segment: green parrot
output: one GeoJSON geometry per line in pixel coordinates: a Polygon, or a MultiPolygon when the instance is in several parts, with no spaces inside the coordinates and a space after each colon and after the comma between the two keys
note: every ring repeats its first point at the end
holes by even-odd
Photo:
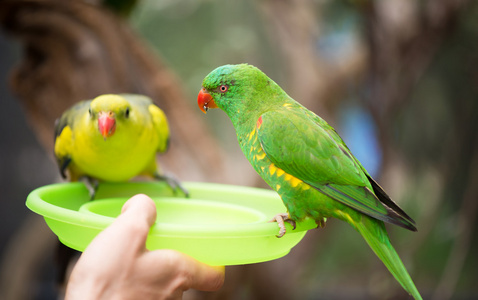
{"type": "Polygon", "coordinates": [[[271,79],[256,67],[246,64],[220,66],[205,77],[198,98],[199,108],[206,113],[209,108],[220,108],[229,116],[236,131],[239,144],[243,152],[256,171],[272,189],[278,193],[287,209],[287,213],[281,213],[274,217],[280,228],[278,238],[286,233],[284,222],[290,222],[295,228],[295,223],[311,217],[319,226],[324,227],[327,218],[333,217],[348,223],[360,233],[372,249],[406,291],[416,299],[422,299],[419,293],[389,239],[384,222],[391,223],[416,232],[415,223],[398,205],[394,203],[354,156],[334,129],[321,118],[291,98],[271,79]]]}
{"type": "Polygon", "coordinates": [[[163,111],[153,103],[151,99],[143,95],[127,94],[108,94],[99,96],[94,99],[79,102],[64,112],[55,125],[55,145],[54,152],[62,175],[65,179],[67,170],[70,176],[70,181],[75,181],[83,177],[96,181],[118,182],[127,181],[139,175],[146,175],[161,180],[165,180],[175,191],[177,187],[187,195],[187,191],[173,178],[160,173],[155,159],[156,153],[162,153],[167,150],[169,142],[169,128],[167,119],[163,111]]]}

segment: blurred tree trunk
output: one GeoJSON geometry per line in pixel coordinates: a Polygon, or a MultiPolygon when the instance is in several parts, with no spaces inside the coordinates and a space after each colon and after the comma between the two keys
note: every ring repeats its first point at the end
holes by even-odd
{"type": "Polygon", "coordinates": [[[387,164],[397,160],[396,146],[392,139],[392,127],[398,112],[402,110],[407,104],[413,89],[425,71],[433,60],[434,56],[456,27],[456,23],[467,1],[461,0],[431,0],[422,2],[394,0],[386,1],[369,1],[361,7],[364,17],[366,27],[365,32],[368,42],[368,48],[370,61],[369,78],[370,97],[363,100],[372,114],[379,129],[379,140],[384,153],[384,172],[388,168],[387,164]]]}
{"type": "Polygon", "coordinates": [[[355,51],[351,51],[349,56],[344,58],[340,63],[331,63],[318,53],[317,44],[321,34],[321,6],[319,2],[310,0],[268,0],[260,2],[260,9],[263,14],[265,24],[272,42],[277,48],[281,57],[281,65],[285,83],[284,87],[292,97],[333,124],[335,118],[334,111],[338,103],[346,94],[348,90],[343,86],[347,86],[355,79],[365,72],[367,57],[365,49],[356,44],[355,51]]]}
{"type": "MultiPolygon", "coordinates": [[[[359,78],[365,78],[360,89],[365,90],[366,99],[362,99],[365,106],[371,113],[377,125],[379,143],[383,152],[383,163],[381,173],[381,181],[393,197],[399,200],[404,193],[403,184],[410,175],[410,169],[398,150],[392,136],[397,114],[407,104],[414,87],[434,58],[435,54],[456,27],[456,22],[466,6],[467,0],[413,1],[394,0],[360,1],[354,3],[355,7],[365,21],[364,33],[366,37],[363,47],[359,47],[343,60],[340,65],[329,65],[321,56],[317,48],[317,41],[321,35],[320,21],[321,3],[309,0],[285,0],[275,1],[261,1],[261,7],[270,36],[282,55],[285,80],[292,96],[333,124],[336,104],[343,100],[348,87],[359,78]]],[[[282,297],[293,299],[293,283],[284,284],[281,277],[264,277],[256,279],[259,285],[268,281],[278,288],[282,297]]],[[[285,275],[291,266],[283,263],[282,268],[271,263],[263,266],[271,270],[280,269],[277,273],[285,275]]],[[[308,257],[303,255],[294,259],[294,268],[307,265],[308,257]]],[[[319,246],[302,242],[298,247],[309,247],[309,253],[319,246]]],[[[418,235],[417,245],[423,243],[424,235],[418,235]]],[[[269,294],[271,299],[275,292],[269,294]]],[[[428,227],[423,230],[428,233],[428,227]]],[[[397,294],[402,293],[397,288],[397,294]]]]}
{"type": "Polygon", "coordinates": [[[159,159],[165,168],[178,174],[180,178],[195,179],[207,178],[212,181],[224,181],[224,174],[216,170],[222,170],[221,160],[223,154],[198,113],[193,111],[194,99],[186,99],[180,82],[175,76],[131,29],[124,21],[103,7],[79,1],[43,0],[26,0],[10,1],[6,0],[1,3],[0,21],[4,30],[20,40],[23,48],[23,58],[21,63],[13,72],[10,86],[21,102],[33,129],[47,151],[52,152],[53,146],[53,128],[55,119],[59,117],[63,111],[78,101],[93,98],[101,94],[112,93],[137,93],[149,96],[165,111],[170,123],[172,134],[170,151],[159,159]],[[197,153],[202,153],[198,160],[197,153]]]}
{"type": "MultiPolygon", "coordinates": [[[[383,154],[382,183],[399,202],[408,191],[403,188],[408,180],[417,180],[419,175],[413,173],[413,159],[406,160],[398,148],[393,136],[397,118],[409,103],[413,91],[445,42],[456,31],[458,21],[466,8],[469,0],[445,0],[411,1],[390,0],[386,1],[368,1],[361,8],[366,24],[365,32],[367,37],[370,63],[367,88],[370,96],[362,101],[371,113],[378,127],[378,137],[383,154]]],[[[415,256],[416,252],[425,241],[437,221],[438,208],[444,199],[443,195],[449,181],[448,175],[451,161],[447,158],[448,164],[434,167],[439,175],[439,182],[429,197],[436,196],[437,200],[421,201],[423,214],[419,224],[419,233],[414,236],[409,248],[403,252],[403,260],[415,256]]],[[[441,299],[448,299],[452,294],[459,275],[464,257],[451,255],[449,264],[455,267],[451,273],[443,272],[443,277],[448,283],[439,285],[441,299]]],[[[471,234],[457,241],[456,247],[469,246],[471,234]]],[[[463,222],[473,224],[476,214],[469,213],[463,222]]],[[[473,211],[475,209],[465,197],[461,205],[473,211]]],[[[460,254],[467,253],[467,249],[461,249],[460,254]]]]}
{"type": "MultiPolygon", "coordinates": [[[[77,101],[93,98],[101,94],[112,93],[135,93],[147,95],[166,112],[171,128],[171,144],[168,153],[159,158],[162,170],[176,174],[181,180],[203,180],[219,182],[227,181],[228,175],[222,165],[224,154],[194,107],[194,99],[185,99],[181,82],[130,28],[124,20],[103,7],[83,1],[41,0],[3,0],[0,4],[0,24],[6,32],[19,40],[23,51],[21,64],[12,72],[10,85],[13,91],[20,101],[33,130],[46,151],[53,153],[53,132],[55,120],[69,107],[77,101]]],[[[13,299],[28,299],[33,288],[29,288],[40,260],[45,258],[56,241],[49,230],[38,230],[41,225],[28,227],[35,232],[20,231],[15,242],[11,244],[9,254],[5,261],[13,262],[3,268],[2,280],[3,296],[13,299]]]]}

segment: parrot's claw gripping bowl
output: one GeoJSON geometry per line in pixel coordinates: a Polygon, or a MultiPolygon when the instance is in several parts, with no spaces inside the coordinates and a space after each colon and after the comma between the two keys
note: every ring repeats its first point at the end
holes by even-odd
{"type": "Polygon", "coordinates": [[[31,192],[27,199],[26,206],[44,217],[47,224],[64,245],[83,252],[95,236],[113,222],[120,213],[123,205],[131,196],[141,193],[148,195],[155,201],[157,208],[157,219],[150,231],[146,244],[148,250],[163,249],[173,249],[189,255],[205,263],[212,265],[233,265],[254,263],[272,260],[285,256],[304,236],[307,230],[317,227],[313,219],[298,223],[295,230],[286,222],[287,233],[281,238],[276,237],[279,229],[277,223],[268,222],[274,215],[287,211],[279,197],[274,191],[255,188],[206,183],[183,183],[190,193],[190,198],[181,198],[174,195],[168,185],[163,182],[131,182],[129,183],[103,183],[99,185],[94,200],[90,200],[89,191],[83,183],[69,183],[55,184],[41,187],[31,192]]]}

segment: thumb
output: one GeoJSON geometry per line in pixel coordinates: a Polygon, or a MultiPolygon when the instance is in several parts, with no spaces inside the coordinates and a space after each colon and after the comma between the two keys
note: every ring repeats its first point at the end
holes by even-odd
{"type": "Polygon", "coordinates": [[[156,207],[154,201],[149,197],[143,194],[138,194],[131,198],[123,205],[121,214],[119,218],[137,218],[141,220],[145,220],[148,228],[152,226],[156,219],[156,207]]]}
{"type": "Polygon", "coordinates": [[[122,212],[110,226],[109,226],[96,237],[88,247],[101,250],[105,246],[109,249],[114,249],[119,256],[127,254],[119,252],[142,252],[145,248],[145,244],[150,228],[154,223],[156,219],[156,207],[154,201],[146,195],[140,194],[132,197],[123,205],[122,212]]]}
{"type": "Polygon", "coordinates": [[[144,194],[138,194],[129,199],[123,206],[121,214],[118,217],[108,229],[124,237],[116,237],[116,247],[126,247],[128,248],[133,245],[138,247],[143,251],[150,228],[155,222],[157,213],[155,204],[153,200],[144,194]]]}
{"type": "Polygon", "coordinates": [[[145,195],[136,195],[128,200],[124,205],[120,216],[109,226],[97,235],[89,245],[81,257],[78,263],[81,267],[74,270],[78,274],[82,274],[80,277],[91,272],[88,270],[97,270],[100,265],[102,270],[95,274],[99,276],[106,275],[112,270],[116,270],[113,272],[120,272],[121,268],[124,264],[132,261],[139,255],[145,251],[145,244],[150,228],[154,222],[156,217],[156,209],[153,200],[145,195]],[[115,251],[107,251],[112,248],[115,251]]]}

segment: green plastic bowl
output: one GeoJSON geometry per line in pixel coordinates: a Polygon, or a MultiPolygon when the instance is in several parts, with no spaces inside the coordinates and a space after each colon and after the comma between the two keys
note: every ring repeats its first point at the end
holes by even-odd
{"type": "Polygon", "coordinates": [[[55,184],[41,187],[31,192],[26,201],[27,207],[44,217],[47,224],[64,245],[83,252],[95,236],[113,222],[120,213],[123,205],[131,196],[140,193],[148,194],[155,202],[158,214],[156,222],[151,228],[146,245],[149,250],[162,249],[173,249],[189,255],[209,265],[233,265],[255,263],[272,260],[285,256],[304,236],[308,230],[316,227],[315,221],[310,220],[297,224],[297,228],[293,231],[290,225],[286,223],[287,233],[281,238],[277,238],[278,230],[277,223],[268,222],[274,215],[287,211],[279,197],[274,191],[255,188],[206,183],[183,183],[190,193],[190,198],[175,197],[168,186],[162,182],[132,182],[128,183],[106,183],[100,184],[94,200],[90,201],[89,192],[83,183],[69,183],[55,184]]]}

